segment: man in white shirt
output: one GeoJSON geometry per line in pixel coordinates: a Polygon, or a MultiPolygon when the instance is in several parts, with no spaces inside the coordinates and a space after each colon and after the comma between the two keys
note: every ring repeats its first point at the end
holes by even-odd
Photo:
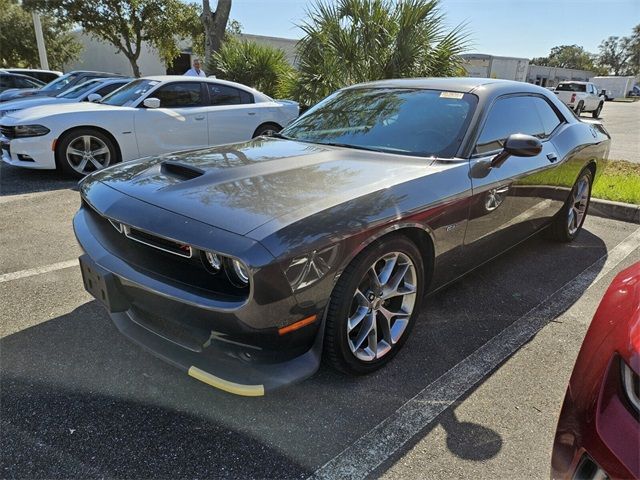
{"type": "Polygon", "coordinates": [[[205,72],[201,69],[201,63],[199,59],[194,59],[193,64],[193,68],[191,68],[184,73],[184,77],[185,76],[207,77],[206,76],[205,72]]]}

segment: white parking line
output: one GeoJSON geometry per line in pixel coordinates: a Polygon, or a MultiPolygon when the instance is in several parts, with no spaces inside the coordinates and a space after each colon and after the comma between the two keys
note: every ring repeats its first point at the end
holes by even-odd
{"type": "Polygon", "coordinates": [[[527,342],[551,320],[560,315],[594,284],[610,272],[640,245],[640,227],[623,241],[573,279],[564,285],[531,310],[433,382],[375,427],[317,470],[311,477],[318,479],[362,479],[371,473],[432,422],[451,405],[527,342]]]}
{"type": "Polygon", "coordinates": [[[72,267],[78,265],[78,259],[70,260],[56,263],[40,267],[2,274],[0,276],[0,283],[33,276],[63,269],[72,267]]]}

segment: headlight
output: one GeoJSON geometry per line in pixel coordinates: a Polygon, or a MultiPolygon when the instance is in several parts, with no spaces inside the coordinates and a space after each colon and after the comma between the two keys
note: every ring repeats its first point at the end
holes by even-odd
{"type": "Polygon", "coordinates": [[[640,413],[640,378],[622,359],[620,360],[622,377],[622,382],[627,399],[637,412],[640,413]]]}
{"type": "Polygon", "coordinates": [[[205,258],[208,265],[210,267],[215,271],[219,271],[222,265],[221,264],[221,260],[219,256],[215,253],[206,251],[208,252],[205,252],[205,258]]]}
{"type": "Polygon", "coordinates": [[[227,271],[230,281],[238,286],[244,286],[248,285],[249,281],[249,272],[247,266],[242,262],[236,259],[231,259],[232,272],[227,271]]]}
{"type": "Polygon", "coordinates": [[[48,134],[50,131],[49,129],[41,125],[16,125],[15,128],[15,137],[25,137],[40,136],[48,134]]]}

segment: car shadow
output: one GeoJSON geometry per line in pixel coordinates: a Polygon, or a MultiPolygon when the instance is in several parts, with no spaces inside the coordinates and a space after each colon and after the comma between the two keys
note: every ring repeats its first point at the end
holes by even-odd
{"type": "Polygon", "coordinates": [[[78,184],[78,180],[65,177],[56,170],[31,170],[13,166],[0,161],[0,197],[5,196],[29,193],[66,189],[72,188],[76,189],[78,184]]]}
{"type": "MultiPolygon", "coordinates": [[[[430,296],[406,346],[386,368],[365,377],[347,377],[323,366],[314,377],[260,398],[238,397],[210,388],[136,347],[119,334],[102,308],[94,300],[69,313],[0,339],[1,373],[2,465],[4,476],[33,478],[105,476],[112,477],[248,477],[293,478],[308,475],[378,424],[424,388],[606,254],[607,248],[599,237],[586,230],[570,246],[551,243],[535,237],[440,292],[430,296]]],[[[455,455],[480,461],[495,456],[504,444],[503,436],[478,424],[457,421],[451,407],[413,438],[412,446],[440,423],[448,433],[447,445],[455,455]]],[[[380,467],[384,470],[403,453],[399,452],[380,467]]],[[[567,308],[581,296],[568,299],[567,308]]]]}

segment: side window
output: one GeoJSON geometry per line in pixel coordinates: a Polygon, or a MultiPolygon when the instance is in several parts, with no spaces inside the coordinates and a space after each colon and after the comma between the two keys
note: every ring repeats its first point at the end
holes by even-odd
{"type": "Polygon", "coordinates": [[[548,102],[539,97],[531,97],[531,99],[534,103],[544,129],[544,136],[547,137],[563,122],[554,109],[550,106],[548,102]]]}
{"type": "Polygon", "coordinates": [[[160,100],[160,107],[165,108],[194,107],[203,105],[201,87],[201,82],[177,82],[163,86],[153,93],[152,96],[160,100]]]}
{"type": "Polygon", "coordinates": [[[13,84],[12,79],[13,78],[8,75],[1,75],[0,78],[0,87],[8,89],[9,88],[13,88],[13,84]]]}
{"type": "Polygon", "coordinates": [[[211,105],[217,106],[226,105],[250,104],[254,103],[253,95],[248,92],[232,87],[224,85],[212,83],[207,83],[211,101],[211,105]]]}
{"type": "Polygon", "coordinates": [[[474,153],[481,154],[501,149],[507,137],[515,133],[523,133],[541,138],[545,138],[545,129],[538,113],[535,102],[536,97],[526,96],[510,97],[498,99],[493,105],[488,115],[476,145],[474,153]]]}
{"type": "Polygon", "coordinates": [[[100,88],[95,92],[103,97],[120,87],[124,85],[124,83],[113,83],[100,88]]]}

